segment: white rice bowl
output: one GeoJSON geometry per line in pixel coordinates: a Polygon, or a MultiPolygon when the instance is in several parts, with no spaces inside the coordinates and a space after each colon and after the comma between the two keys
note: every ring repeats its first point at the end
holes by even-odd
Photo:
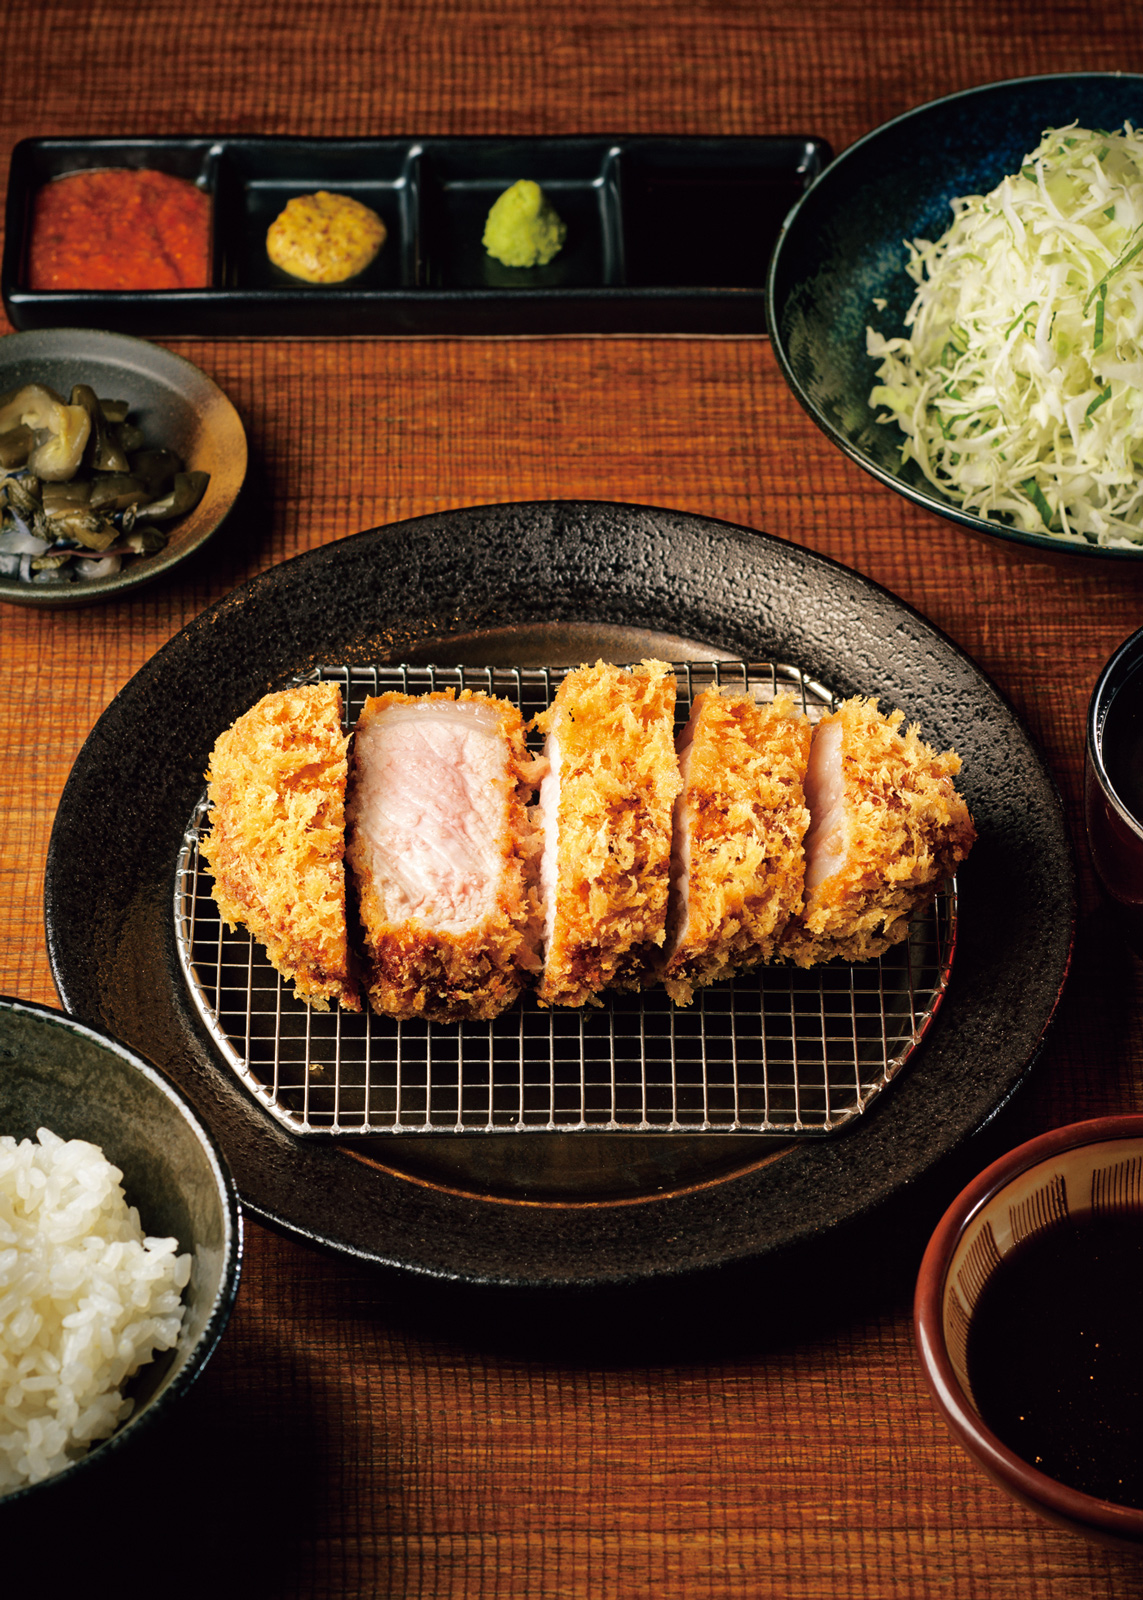
{"type": "Polygon", "coordinates": [[[41,1481],[83,1456],[93,1443],[112,1434],[131,1413],[133,1402],[120,1392],[127,1379],[157,1353],[175,1347],[184,1315],[182,1293],[190,1277],[192,1255],[179,1253],[177,1240],[145,1237],[137,1211],[126,1203],[119,1172],[95,1145],[79,1139],[64,1140],[42,1127],[35,1140],[0,1137],[0,1494],[41,1481]]]}

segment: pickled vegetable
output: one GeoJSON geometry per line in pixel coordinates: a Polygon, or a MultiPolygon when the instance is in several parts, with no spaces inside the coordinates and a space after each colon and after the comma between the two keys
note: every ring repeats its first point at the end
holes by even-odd
{"type": "Polygon", "coordinates": [[[148,446],[141,432],[129,419],[126,401],[100,399],[91,385],[74,384],[68,401],[44,384],[27,384],[0,397],[0,576],[47,584],[107,576],[119,571],[122,561],[154,554],[168,543],[167,524],[185,515],[199,503],[210,479],[207,472],[186,470],[182,459],[168,447],[148,446]]]}

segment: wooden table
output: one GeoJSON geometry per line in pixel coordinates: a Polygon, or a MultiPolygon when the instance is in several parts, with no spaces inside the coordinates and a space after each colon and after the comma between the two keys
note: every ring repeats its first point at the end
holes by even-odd
{"type": "MultiPolygon", "coordinates": [[[[128,1511],[95,1486],[72,1509],[84,1533],[119,1540],[176,1564],[175,1591],[294,1596],[557,1597],[978,1597],[1044,1600],[1143,1595],[1143,1565],[1048,1528],[992,1487],[952,1442],[926,1396],[912,1346],[910,1300],[917,1253],[908,1251],[869,1295],[788,1331],[643,1362],[516,1339],[492,1321],[410,1310],[372,1272],[249,1224],[242,1293],[228,1334],[177,1424],[127,1472],[128,1511]]],[[[246,422],[265,505],[180,575],[119,604],[52,612],[0,605],[0,992],[55,1003],[42,930],[42,879],[51,820],[77,749],[110,698],[182,625],[238,583],[296,553],[373,525],[464,504],[555,497],[610,499],[680,507],[765,530],[848,563],[917,607],[977,660],[1012,700],[1054,769],[1077,841],[1082,907],[1074,972],[1054,1031],[1032,1081],[991,1132],[988,1153],[1056,1123],[1141,1105],[1140,967],[1110,940],[1083,850],[1080,785],[1085,705],[1103,660],[1143,619],[1143,569],[1028,559],[973,540],[880,488],[831,447],[791,398],[766,339],[172,341],[226,388],[246,422]]],[[[980,0],[806,0],[797,5],[582,0],[576,8],[535,0],[322,0],[95,7],[82,0],[46,0],[20,15],[0,115],[0,153],[31,134],[257,132],[311,135],[493,133],[817,134],[839,150],[891,116],[944,93],[1003,77],[1068,69],[1143,69],[1139,6],[980,0]]],[[[16,1543],[49,1538],[64,1593],[80,1574],[46,1516],[10,1521],[16,1543]]]]}

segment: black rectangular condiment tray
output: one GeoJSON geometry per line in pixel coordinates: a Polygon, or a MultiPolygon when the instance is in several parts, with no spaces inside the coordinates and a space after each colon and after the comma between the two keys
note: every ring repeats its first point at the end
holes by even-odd
{"type": "Polygon", "coordinates": [[[811,137],[689,138],[583,136],[567,138],[298,139],[286,137],[27,139],[15,146],[10,167],[0,292],[14,327],[91,326],[141,336],[373,336],[623,334],[764,334],[768,261],[786,214],[832,156],[827,144],[811,137]],[[133,292],[35,291],[27,287],[26,264],[35,193],[42,184],[70,172],[99,167],[155,168],[192,180],[212,197],[211,286],[203,289],[133,292]],[[313,286],[290,277],[271,263],[265,249],[266,230],[290,198],[319,189],[351,195],[379,213],[389,234],[377,260],[344,286],[313,286]],[[503,267],[482,249],[483,224],[494,199],[519,177],[538,181],[567,225],[567,243],[550,265],[525,269],[503,267]]]}

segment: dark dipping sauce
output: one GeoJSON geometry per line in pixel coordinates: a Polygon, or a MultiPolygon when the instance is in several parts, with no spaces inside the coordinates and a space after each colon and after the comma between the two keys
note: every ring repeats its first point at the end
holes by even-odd
{"type": "Polygon", "coordinates": [[[33,290],[150,290],[203,288],[209,285],[210,199],[190,181],[151,169],[94,169],[60,176],[40,189],[35,200],[28,265],[29,287],[33,290]]]}
{"type": "Polygon", "coordinates": [[[985,1424],[1017,1455],[1053,1479],[1094,1497],[1143,1508],[1143,1211],[1112,1214],[1081,1213],[1034,1234],[1007,1254],[984,1286],[970,1322],[967,1350],[968,1379],[985,1424]]]}

